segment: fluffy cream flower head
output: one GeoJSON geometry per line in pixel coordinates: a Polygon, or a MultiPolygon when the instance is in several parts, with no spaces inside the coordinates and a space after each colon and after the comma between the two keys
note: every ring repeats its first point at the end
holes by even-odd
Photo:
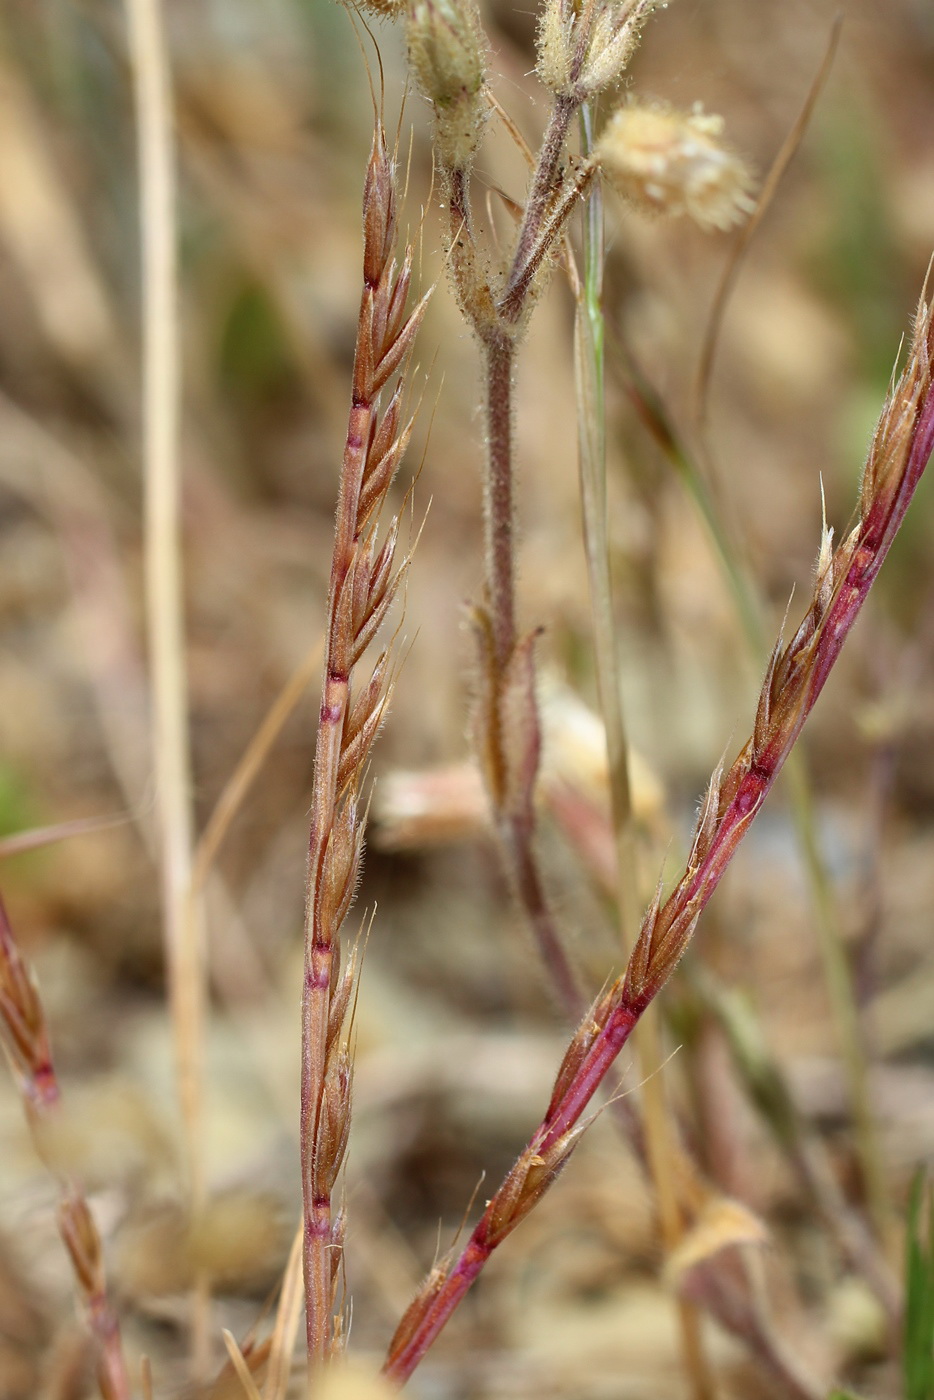
{"type": "Polygon", "coordinates": [[[596,147],[595,158],[617,190],[643,210],[674,215],[687,215],[703,228],[725,229],[739,222],[755,208],[751,197],[752,177],[744,161],[722,140],[723,118],[701,111],[699,107],[687,114],[663,105],[631,102],[618,109],[610,119],[596,147]]]}

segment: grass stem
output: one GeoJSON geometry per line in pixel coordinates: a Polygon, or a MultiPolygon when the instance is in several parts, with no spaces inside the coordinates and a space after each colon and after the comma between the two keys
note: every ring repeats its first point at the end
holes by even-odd
{"type": "MultiPolygon", "coordinates": [[[[143,421],[145,586],[156,803],[164,936],[180,1101],[192,1211],[198,1212],[205,1190],[202,1140],[202,1046],[205,1005],[201,909],[190,901],[193,837],[181,545],[180,380],[177,271],[177,221],[171,79],[166,33],[159,0],[126,0],[134,78],[140,181],[143,308],[143,421]]],[[[208,1298],[206,1286],[198,1283],[193,1314],[194,1351],[200,1370],[206,1358],[208,1298]]]]}
{"type": "MultiPolygon", "coordinates": [[[[602,300],[604,248],[602,195],[598,184],[592,187],[583,212],[583,277],[579,285],[575,323],[575,371],[577,400],[578,450],[585,550],[587,559],[599,699],[605,728],[612,818],[617,859],[617,907],[623,946],[629,956],[638,936],[640,892],[636,837],[628,759],[629,748],[620,683],[620,662],[612,600],[612,584],[607,522],[604,344],[605,328],[602,300]]],[[[655,1189],[663,1238],[669,1252],[677,1246],[684,1229],[672,1168],[672,1148],[657,1018],[648,1014],[635,1031],[643,1087],[641,1093],[647,1161],[655,1189]]],[[[683,1359],[695,1400],[705,1400],[714,1393],[711,1374],[704,1353],[697,1310],[688,1302],[677,1300],[683,1359]]],[[[593,110],[585,103],[580,114],[582,154],[589,157],[593,143],[593,110]]]]}

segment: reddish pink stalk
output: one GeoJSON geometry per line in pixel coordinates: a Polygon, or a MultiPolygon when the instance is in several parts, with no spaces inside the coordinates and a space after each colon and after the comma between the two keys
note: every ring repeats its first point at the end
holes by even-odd
{"type": "Polygon", "coordinates": [[[647,1006],[661,990],[686,948],[702,912],[779,773],[823,687],[895,537],[934,446],[934,395],[931,390],[934,343],[931,308],[921,305],[907,365],[883,411],[863,474],[859,522],[832,554],[830,533],[823,535],[812,604],[789,645],[774,649],[760,697],[752,735],[724,778],[719,767],[712,778],[700,814],[686,870],[663,905],[659,893],[646,915],[626,972],[590,1010],[567,1050],[546,1115],[530,1142],[484,1212],[455,1265],[435,1268],[404,1316],[390,1346],[383,1373],[397,1383],[404,1383],[432,1344],[497,1245],[510,1233],[558,1175],[582,1130],[581,1117],[647,1006]]]}
{"type": "Polygon", "coordinates": [[[304,980],[302,1010],[301,1134],[307,1350],[312,1372],[333,1352],[335,1296],[340,1274],[344,1216],[332,1210],[332,1197],[346,1147],[350,1118],[351,1061],[346,1022],[354,985],[354,960],[340,973],[340,934],[357,886],[363,844],[364,808],[358,800],[361,777],[389,697],[388,652],[378,658],[367,681],[358,685],[355,669],[384,621],[406,566],[394,562],[399,520],[395,516],[381,533],[377,523],[412,427],[403,421],[401,381],[381,409],[380,397],[390,380],[401,377],[425,308],[425,299],[406,315],[413,255],[408,248],[400,263],[395,258],[396,212],[395,167],[379,125],[375,134],[364,190],[363,290],[358,321],[351,404],[343,454],[329,592],[324,685],[317,734],[306,889],[304,980]]]}

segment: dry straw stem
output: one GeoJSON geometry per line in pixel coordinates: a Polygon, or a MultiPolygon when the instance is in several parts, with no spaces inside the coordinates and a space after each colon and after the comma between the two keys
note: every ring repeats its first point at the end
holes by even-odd
{"type": "Polygon", "coordinates": [[[301,1135],[304,1214],[304,1270],[309,1367],[314,1373],[334,1348],[334,1311],[342,1251],[343,1215],[332,1213],[332,1194],[345,1151],[350,1119],[351,1063],[348,1022],[354,996],[355,956],[341,972],[339,934],[357,888],[366,819],[359,789],[369,752],[386,711],[391,685],[389,647],[380,652],[367,682],[354,686],[356,668],[385,620],[409,562],[396,563],[399,515],[381,532],[380,520],[388,492],[407,445],[413,424],[403,414],[405,368],[430,292],[407,314],[413,251],[407,247],[400,263],[395,258],[397,223],[395,166],[378,123],[365,180],[363,207],[363,287],[357,331],[351,408],[341,467],[325,641],[325,672],[316,745],[306,892],[303,1010],[301,1135]],[[383,408],[380,395],[395,375],[397,380],[383,408]]]}
{"type": "Polygon", "coordinates": [[[934,394],[932,388],[934,329],[931,306],[921,303],[906,366],[889,395],[871,444],[863,475],[855,525],[834,550],[831,533],[824,526],[810,607],[788,644],[779,639],[769,661],[751,736],[726,774],[721,763],[714,772],[702,804],[686,868],[666,900],[659,884],[625,972],[594,1004],[567,1048],[545,1117],[485,1211],[457,1260],[434,1269],[402,1320],[390,1346],[384,1371],[399,1383],[411,1374],[495,1249],[544,1194],[565,1163],[583,1129],[582,1116],[643,1012],[666,983],[687,947],[701,913],[763,803],[821,691],[893,541],[934,446],[934,394]]]}
{"type": "Polygon", "coordinates": [[[302,1289],[303,1225],[300,1225],[295,1235],[284,1274],[274,1329],[271,1339],[267,1374],[262,1400],[284,1400],[288,1387],[292,1357],[301,1316],[303,1298],[302,1289]]]}
{"type": "Polygon", "coordinates": [[[174,150],[171,91],[166,39],[158,0],[126,0],[135,86],[140,182],[143,297],[143,380],[144,536],[147,632],[149,642],[154,761],[165,943],[177,1062],[177,1074],[193,1200],[197,1204],[203,1193],[200,1135],[201,1105],[202,957],[198,924],[188,916],[192,842],[191,779],[188,738],[180,532],[180,467],[178,446],[180,405],[174,150]]]}
{"type": "MultiPolygon", "coordinates": [[[[47,1023],[33,972],[21,955],[4,907],[0,901],[0,1040],[18,1087],[38,1151],[42,1154],[41,1128],[58,1110],[61,1094],[51,1054],[47,1023]]],[[[130,1389],[117,1318],[108,1298],[100,1237],[82,1190],[76,1182],[61,1177],[54,1161],[48,1167],[60,1178],[61,1194],[58,1217],[60,1234],[68,1252],[97,1354],[97,1377],[102,1400],[129,1400],[130,1389]]]]}
{"type": "Polygon", "coordinates": [[[320,638],[306,654],[274,699],[221,792],[199,838],[194,854],[191,893],[194,898],[203,890],[213,864],[231,826],[251,787],[262,769],[285,725],[304,695],[320,664],[323,642],[320,638]]]}

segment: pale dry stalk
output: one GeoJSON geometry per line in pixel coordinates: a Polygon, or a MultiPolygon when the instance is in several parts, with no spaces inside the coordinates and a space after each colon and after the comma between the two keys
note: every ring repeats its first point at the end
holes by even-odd
{"type": "MultiPolygon", "coordinates": [[[[51,1054],[47,1024],[33,971],[23,958],[16,943],[4,907],[0,901],[0,1040],[21,1096],[38,1152],[43,1156],[42,1127],[59,1109],[61,1094],[51,1054]]],[[[46,1164],[59,1179],[61,1194],[58,1216],[60,1234],[70,1256],[78,1290],[95,1345],[98,1383],[102,1400],[129,1400],[130,1388],[118,1321],[107,1294],[101,1240],[82,1189],[76,1181],[62,1176],[53,1161],[46,1164]]]]}
{"type": "Polygon", "coordinates": [[[403,373],[428,297],[406,312],[412,269],[411,246],[397,263],[395,166],[378,125],[367,170],[363,206],[363,288],[356,340],[352,401],[341,469],[325,638],[325,672],[317,735],[306,889],[301,1122],[306,1313],[309,1366],[314,1371],[329,1357],[335,1345],[335,1306],[342,1246],[343,1216],[332,1211],[332,1195],[344,1155],[349,1128],[352,1067],[348,1042],[355,978],[355,957],[341,970],[339,934],[356,891],[364,840],[365,813],[360,802],[360,785],[370,749],[385,714],[391,687],[389,647],[380,652],[368,681],[355,688],[355,670],[386,618],[408,563],[397,563],[398,515],[380,532],[380,517],[391,484],[409,440],[412,424],[403,416],[403,373]],[[384,408],[380,395],[395,375],[397,381],[384,408]]]}
{"type": "Polygon", "coordinates": [[[201,1041],[203,1014],[203,972],[199,927],[189,916],[193,824],[187,710],[180,528],[181,465],[179,452],[180,368],[177,286],[175,165],[171,83],[167,43],[159,0],[126,0],[134,78],[140,179],[143,315],[143,417],[144,551],[154,774],[165,949],[175,1044],[177,1076],[192,1201],[197,1207],[203,1195],[201,1132],[201,1041]]]}
{"type": "Polygon", "coordinates": [[[644,1011],[662,989],[686,949],[701,914],[778,775],[822,689],[890,547],[934,447],[934,323],[931,305],[921,304],[906,367],[891,391],[874,436],[862,478],[857,523],[834,550],[831,532],[824,527],[810,606],[791,640],[784,646],[781,636],[772,652],[758,704],[752,735],[725,775],[718,765],[703,800],[686,868],[669,896],[662,901],[661,884],[645,917],[625,973],[596,1001],[571,1042],[558,1073],[550,1104],[538,1129],[485,1210],[456,1262],[444,1261],[431,1272],[396,1330],[384,1368],[385,1374],[400,1384],[411,1374],[497,1246],[530,1211],[559,1174],[583,1130],[582,1116],[644,1011]]]}

